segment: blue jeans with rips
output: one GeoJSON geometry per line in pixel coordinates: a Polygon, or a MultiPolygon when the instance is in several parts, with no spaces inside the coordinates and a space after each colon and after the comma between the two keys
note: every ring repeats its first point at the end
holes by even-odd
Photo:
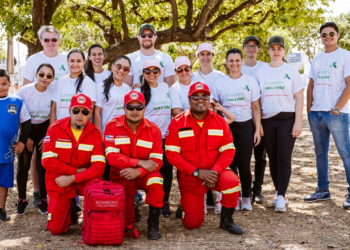
{"type": "Polygon", "coordinates": [[[330,139],[330,134],[332,134],[333,138],[339,154],[342,159],[344,165],[347,182],[349,183],[348,191],[350,195],[350,148],[349,125],[349,114],[345,113],[341,113],[338,115],[334,115],[330,112],[318,111],[311,111],[308,116],[310,127],[313,137],[315,147],[316,161],[318,180],[318,187],[328,189],[329,185],[328,172],[328,155],[330,139]]]}

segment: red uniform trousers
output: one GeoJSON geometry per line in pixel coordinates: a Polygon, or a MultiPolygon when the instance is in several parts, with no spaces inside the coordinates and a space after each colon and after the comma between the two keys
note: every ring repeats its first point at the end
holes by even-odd
{"type": "Polygon", "coordinates": [[[164,195],[163,186],[163,178],[159,172],[154,172],[144,175],[143,177],[128,181],[129,180],[115,181],[115,182],[120,184],[120,185],[124,186],[126,194],[126,224],[133,225],[135,221],[134,198],[138,190],[142,190],[146,191],[146,197],[145,202],[153,207],[160,208],[163,206],[163,199],[164,195]]]}
{"type": "MultiPolygon", "coordinates": [[[[204,211],[204,195],[208,189],[204,185],[201,187],[180,187],[181,201],[183,211],[182,216],[182,221],[184,225],[187,229],[194,229],[199,227],[203,224],[205,212],[204,211]]],[[[211,189],[222,193],[222,198],[221,202],[222,206],[229,208],[233,208],[237,206],[237,201],[239,194],[239,179],[237,175],[235,175],[233,171],[225,169],[219,175],[216,186],[211,189]]]]}
{"type": "MultiPolygon", "coordinates": [[[[48,216],[47,227],[49,231],[50,231],[52,235],[58,235],[63,233],[67,231],[72,223],[71,220],[71,206],[72,198],[76,196],[71,197],[72,189],[69,190],[69,195],[66,193],[56,194],[50,196],[50,191],[48,191],[49,198],[48,209],[48,216]]],[[[75,185],[75,190],[77,194],[82,196],[87,185],[96,181],[104,181],[100,178],[96,178],[85,182],[72,184],[70,185],[75,185]]]]}

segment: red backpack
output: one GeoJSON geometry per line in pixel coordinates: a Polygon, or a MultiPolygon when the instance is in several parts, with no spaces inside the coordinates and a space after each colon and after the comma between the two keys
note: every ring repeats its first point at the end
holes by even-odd
{"type": "Polygon", "coordinates": [[[84,224],[81,229],[84,243],[90,245],[121,245],[124,239],[125,217],[124,218],[125,210],[125,194],[124,187],[118,184],[105,181],[93,183],[87,186],[84,191],[84,224]]]}

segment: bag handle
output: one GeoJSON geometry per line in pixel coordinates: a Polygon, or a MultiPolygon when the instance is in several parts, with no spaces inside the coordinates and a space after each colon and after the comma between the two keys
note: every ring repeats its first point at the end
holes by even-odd
{"type": "Polygon", "coordinates": [[[130,237],[134,239],[138,239],[139,238],[139,234],[137,230],[133,225],[127,224],[124,232],[124,237],[130,237]]]}

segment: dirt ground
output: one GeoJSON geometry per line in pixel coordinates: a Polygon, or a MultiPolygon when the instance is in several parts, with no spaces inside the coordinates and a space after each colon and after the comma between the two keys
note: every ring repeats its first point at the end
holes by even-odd
{"type": "MultiPolygon", "coordinates": [[[[137,241],[127,237],[121,247],[92,247],[81,244],[82,240],[78,225],[73,226],[65,235],[53,236],[45,229],[46,216],[39,213],[38,208],[30,207],[24,216],[14,215],[17,199],[17,188],[10,190],[6,209],[11,216],[11,220],[0,224],[0,249],[110,249],[115,248],[128,249],[248,249],[350,249],[350,210],[343,210],[342,206],[345,199],[347,185],[343,165],[341,159],[338,155],[334,142],[331,143],[329,155],[330,172],[330,189],[332,197],[330,201],[307,204],[303,202],[303,197],[314,191],[317,179],[313,141],[306,116],[304,114],[302,135],[298,138],[294,149],[293,162],[293,171],[287,195],[289,202],[287,213],[281,214],[275,213],[273,208],[268,205],[274,200],[275,193],[268,168],[265,175],[265,183],[263,187],[263,193],[268,202],[262,205],[253,204],[253,211],[249,212],[235,211],[234,219],[238,225],[242,226],[245,231],[244,236],[235,236],[219,228],[219,215],[215,215],[213,210],[209,210],[202,227],[191,231],[184,228],[180,220],[175,218],[174,214],[179,202],[178,184],[174,179],[170,202],[173,218],[160,218],[160,230],[163,237],[157,241],[151,241],[147,239],[147,206],[144,202],[141,206],[142,220],[136,226],[140,233],[140,237],[137,241]]],[[[27,193],[28,198],[31,203],[33,190],[29,179],[27,193]]],[[[82,214],[79,221],[82,225],[82,214]]]]}

